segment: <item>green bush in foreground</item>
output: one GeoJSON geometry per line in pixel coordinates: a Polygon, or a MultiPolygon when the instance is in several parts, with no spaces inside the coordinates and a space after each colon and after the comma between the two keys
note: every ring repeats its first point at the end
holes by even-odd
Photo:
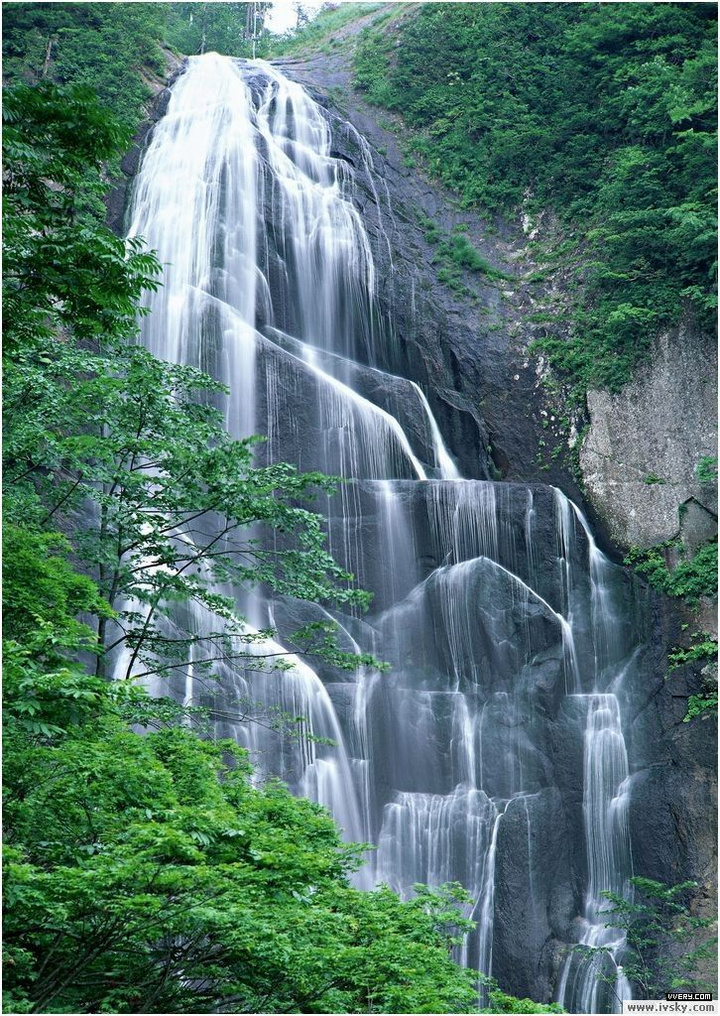
{"type": "Polygon", "coordinates": [[[5,762],[5,1008],[11,1012],[471,1012],[476,998],[473,974],[454,965],[448,948],[468,927],[456,908],[466,898],[461,888],[421,889],[413,900],[404,903],[387,888],[365,893],[350,887],[347,875],[359,865],[359,848],[341,844],[336,826],[320,806],[293,797],[276,781],[252,787],[246,756],[234,743],[203,741],[183,726],[182,711],[169,702],[155,701],[128,684],[109,685],[57,656],[50,628],[26,644],[30,657],[14,642],[6,655],[5,762]],[[128,728],[130,722],[142,722],[151,731],[140,737],[128,728]]]}
{"type": "Polygon", "coordinates": [[[624,973],[640,992],[640,997],[652,999],[662,998],[669,990],[712,991],[715,983],[706,981],[710,966],[717,957],[717,938],[706,933],[715,923],[712,919],[699,917],[693,913],[690,904],[692,890],[697,889],[697,883],[688,881],[672,886],[644,877],[635,877],[630,880],[634,889],[634,898],[628,899],[611,892],[602,893],[609,903],[603,912],[607,925],[623,929],[626,935],[627,952],[623,959],[624,973]]]}

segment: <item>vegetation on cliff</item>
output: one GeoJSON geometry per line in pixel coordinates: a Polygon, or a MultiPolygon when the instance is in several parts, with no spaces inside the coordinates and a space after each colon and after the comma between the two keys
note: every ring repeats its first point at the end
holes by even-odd
{"type": "Polygon", "coordinates": [[[716,983],[717,937],[708,933],[716,924],[715,919],[698,916],[697,907],[693,906],[693,891],[697,889],[697,883],[688,881],[672,886],[647,878],[637,876],[630,879],[635,894],[629,899],[611,891],[602,893],[607,902],[605,912],[609,926],[622,929],[626,936],[627,951],[623,963],[626,976],[640,988],[645,998],[660,998],[669,990],[712,992],[716,983]]]}
{"type": "Polygon", "coordinates": [[[411,132],[407,145],[431,172],[459,193],[464,203],[488,211],[532,215],[550,207],[565,224],[563,249],[543,249],[542,236],[536,245],[540,259],[561,266],[572,290],[570,304],[563,309],[570,338],[550,335],[537,344],[580,396],[588,386],[618,388],[629,379],[654,334],[687,314],[710,326],[716,304],[716,25],[716,10],[709,4],[494,4],[423,4],[387,32],[387,26],[366,29],[355,52],[356,82],[373,103],[400,113],[411,132]]]}
{"type": "Polygon", "coordinates": [[[73,3],[21,2],[7,5],[3,13],[3,72],[6,80],[33,83],[47,79],[63,85],[72,84],[90,86],[123,125],[134,128],[142,117],[143,105],[152,93],[150,86],[152,75],[164,73],[164,59],[160,46],[164,45],[183,55],[214,51],[235,56],[252,56],[252,36],[258,39],[258,57],[267,49],[268,34],[262,29],[268,2],[181,3],[73,3]]]}
{"type": "MultiPolygon", "coordinates": [[[[6,377],[5,684],[7,864],[6,1009],[13,1012],[142,1011],[471,1012],[477,1004],[473,976],[450,961],[449,949],[469,927],[459,912],[466,897],[458,885],[419,892],[407,903],[386,889],[360,894],[347,879],[360,862],[360,849],[341,844],[337,829],[322,808],[293,798],[274,780],[257,786],[245,754],[232,743],[212,741],[202,712],[150,697],[130,680],[109,684],[103,677],[108,650],[121,648],[156,675],[181,666],[192,635],[188,630],[170,644],[162,625],[169,603],[199,603],[218,620],[212,639],[223,658],[253,651],[231,602],[213,593],[212,578],[267,582],[296,596],[364,600],[325,552],[317,518],[297,501],[328,487],[327,479],[286,468],[254,469],[251,444],[228,439],[213,405],[225,396],[220,386],[196,371],[160,363],[132,342],[137,301],[143,290],[159,284],[158,261],[137,242],[125,244],[102,226],[104,169],[126,146],[149,90],[126,67],[158,60],[154,39],[199,29],[183,5],[125,4],[121,24],[113,4],[19,4],[12,7],[9,72],[41,83],[7,93],[5,225],[6,377]],[[222,500],[227,535],[240,538],[249,521],[296,535],[294,549],[270,562],[252,547],[243,569],[206,546],[177,547],[191,511],[214,512],[222,500]],[[114,120],[96,105],[86,86],[97,86],[118,115],[114,120]],[[204,560],[209,569],[199,577],[192,566],[204,560]],[[50,79],[76,83],[58,90],[50,79]]],[[[514,999],[492,988],[493,1011],[557,1011],[553,1008],[514,999]]],[[[204,30],[235,34],[247,4],[226,4],[225,21],[207,22],[204,30]]],[[[319,630],[308,646],[348,664],[319,630]]],[[[461,239],[453,238],[446,257],[472,259],[461,239]]]]}
{"type": "Polygon", "coordinates": [[[40,3],[7,4],[3,12],[3,74],[6,81],[34,84],[40,81],[50,81],[63,85],[77,85],[92,89],[124,128],[135,129],[142,115],[143,105],[151,93],[145,78],[154,71],[163,72],[164,64],[158,43],[163,37],[167,5],[152,3],[114,4],[94,3],[40,3]]]}
{"type": "Polygon", "coordinates": [[[718,648],[717,635],[698,629],[700,624],[697,612],[703,602],[707,607],[718,602],[718,542],[716,537],[698,547],[693,556],[687,555],[680,541],[671,541],[647,549],[631,548],[625,561],[653,587],[670,597],[681,599],[695,618],[694,624],[683,623],[681,644],[674,647],[668,654],[669,673],[685,666],[695,666],[701,677],[701,688],[689,697],[685,723],[700,717],[706,719],[717,717],[718,707],[717,668],[718,648]]]}

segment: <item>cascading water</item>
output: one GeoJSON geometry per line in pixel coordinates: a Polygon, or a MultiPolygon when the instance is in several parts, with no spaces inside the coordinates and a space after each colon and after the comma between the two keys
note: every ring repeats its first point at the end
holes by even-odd
{"type": "Polygon", "coordinates": [[[629,803],[629,774],[627,753],[622,730],[619,702],[615,690],[621,688],[624,675],[621,655],[611,647],[618,622],[611,596],[607,562],[598,549],[580,513],[560,492],[556,492],[556,504],[563,534],[567,533],[572,514],[578,519],[588,540],[591,584],[591,620],[593,640],[594,688],[605,687],[608,691],[579,695],[586,709],[587,716],[584,739],[583,782],[583,808],[588,870],[580,943],[590,951],[569,956],[562,972],[558,994],[559,1001],[568,1011],[589,1012],[605,1011],[620,1012],[623,1000],[632,998],[630,985],[622,970],[621,960],[625,941],[624,933],[606,924],[601,913],[610,906],[603,892],[631,898],[632,859],[627,814],[629,803]]]}
{"type": "MultiPolygon", "coordinates": [[[[421,389],[384,368],[395,361],[378,302],[371,244],[354,201],[353,172],[346,162],[332,156],[327,116],[303,89],[262,61],[241,62],[210,54],[192,59],[174,87],[167,114],[155,128],[136,183],[130,232],[144,236],[166,264],[163,289],[146,297],[152,313],[143,320],[143,340],[156,356],[199,366],[230,386],[226,423],[234,435],[265,434],[263,455],[350,479],[326,505],[329,544],[335,556],[374,596],[371,614],[362,618],[332,613],[346,647],[373,653],[393,665],[389,675],[362,669],[351,676],[289,656],[289,670],[268,673],[222,662],[212,696],[190,676],[157,689],[212,705],[220,729],[255,751],[262,767],[330,807],[348,837],[377,843],[361,884],[385,881],[404,894],[417,882],[459,881],[471,892],[476,929],[463,948],[461,960],[487,973],[514,969],[522,993],[533,993],[534,970],[560,966],[559,999],[577,1012],[615,1008],[597,978],[597,962],[560,957],[563,942],[603,947],[602,974],[620,963],[623,941],[601,918],[602,891],[626,892],[632,865],[626,816],[629,780],[620,709],[625,681],[633,668],[616,571],[600,554],[580,513],[553,488],[461,480],[421,389]],[[334,748],[306,737],[284,742],[279,732],[236,722],[239,701],[303,716],[306,734],[333,739],[334,748]],[[580,879],[587,890],[571,894],[580,879]]],[[[279,632],[264,648],[281,652],[283,639],[303,622],[329,616],[323,608],[278,597],[270,601],[236,589],[247,623],[279,632]]],[[[210,622],[199,613],[185,620],[200,634],[210,622]]],[[[620,975],[612,990],[626,996],[629,988],[620,975]]]]}

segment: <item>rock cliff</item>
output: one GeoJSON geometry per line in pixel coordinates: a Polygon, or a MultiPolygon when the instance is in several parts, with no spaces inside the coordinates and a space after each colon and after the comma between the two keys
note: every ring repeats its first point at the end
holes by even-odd
{"type": "MultiPolygon", "coordinates": [[[[281,61],[283,72],[303,83],[327,107],[339,151],[358,171],[362,209],[380,266],[381,296],[394,325],[398,371],[416,380],[425,390],[451,450],[466,476],[556,484],[593,519],[603,549],[618,561],[627,545],[647,546],[680,535],[690,549],[717,532],[716,491],[699,483],[694,470],[701,456],[715,454],[717,390],[715,342],[688,324],[658,337],[653,354],[634,382],[617,395],[592,391],[588,397],[590,426],[578,460],[584,487],[580,488],[565,454],[552,458],[542,453],[552,415],[540,368],[526,350],[538,331],[527,322],[539,296],[527,285],[531,268],[522,224],[488,222],[458,207],[451,194],[406,163],[391,121],[362,102],[340,57],[324,56],[306,61],[281,61]],[[508,277],[498,282],[466,273],[462,280],[471,292],[459,293],[439,280],[435,247],[426,240],[428,218],[446,235],[460,224],[477,250],[508,277]],[[347,118],[371,146],[364,154],[356,134],[342,126],[347,118]],[[362,170],[369,154],[374,181],[362,170]]],[[[692,878],[699,883],[694,911],[711,915],[716,895],[716,725],[712,722],[683,723],[688,698],[701,687],[700,665],[668,673],[667,651],[680,642],[687,618],[676,604],[627,578],[636,590],[627,604],[649,635],[626,693],[632,790],[631,827],[635,873],[669,884],[692,878]]],[[[542,916],[519,913],[513,886],[522,876],[523,853],[503,850],[496,890],[498,955],[505,958],[494,972],[511,992],[550,999],[559,960],[562,916],[582,886],[549,881],[542,889],[542,916]],[[531,926],[534,945],[530,951],[519,929],[531,926]],[[529,964],[529,953],[542,956],[539,966],[529,964]]],[[[564,869],[568,853],[583,849],[563,834],[565,819],[548,798],[547,814],[552,816],[542,848],[564,869]]],[[[581,758],[569,751],[553,765],[566,768],[569,784],[581,768],[581,758]]],[[[524,819],[518,808],[502,833],[521,842],[524,819]]],[[[582,872],[584,860],[577,855],[570,863],[582,872]]],[[[558,744],[572,744],[558,732],[558,744]]]]}
{"type": "Polygon", "coordinates": [[[579,456],[587,494],[608,526],[612,538],[621,546],[649,547],[681,536],[690,551],[717,533],[717,488],[700,482],[695,469],[703,456],[717,456],[717,348],[714,338],[698,331],[690,322],[657,337],[650,358],[640,367],[636,379],[617,394],[597,391],[588,392],[590,426],[579,456]]]}
{"type": "MultiPolygon", "coordinates": [[[[373,246],[386,345],[383,368],[414,380],[424,390],[452,455],[465,477],[554,484],[587,510],[600,532],[599,543],[618,559],[611,543],[648,545],[678,534],[690,542],[717,526],[710,491],[699,486],[693,472],[700,455],[712,454],[712,357],[707,342],[689,327],[660,338],[656,355],[636,381],[617,396],[589,393],[590,430],[580,458],[586,493],[562,461],[543,456],[548,408],[540,376],[526,349],[532,331],[523,325],[528,308],[526,238],[520,225],[486,221],[456,205],[451,195],[407,165],[391,124],[365,105],[353,89],[342,56],[322,57],[306,61],[280,61],[284,73],[302,83],[325,108],[333,130],[334,154],[355,168],[358,205],[373,246]],[[450,236],[458,227],[495,272],[462,272],[451,286],[439,273],[438,246],[428,235],[450,236]],[[677,510],[686,505],[682,527],[677,510]]],[[[646,644],[633,662],[633,678],[624,689],[632,783],[631,828],[635,873],[671,883],[694,877],[701,885],[698,906],[712,891],[716,852],[713,767],[716,754],[713,723],[682,723],[688,696],[699,690],[700,676],[690,667],[667,678],[666,650],[679,640],[682,619],[673,605],[626,575],[627,609],[647,633],[646,644]]],[[[580,906],[585,847],[565,834],[578,816],[564,814],[551,787],[538,796],[539,813],[546,815],[545,835],[522,849],[501,851],[496,890],[496,933],[502,964],[494,971],[507,991],[547,999],[552,996],[567,913],[580,906]],[[559,870],[538,892],[542,913],[532,915],[532,950],[521,932],[529,923],[514,889],[534,849],[543,852],[545,871],[559,870]],[[562,878],[569,864],[579,874],[575,885],[562,878]]],[[[559,716],[552,765],[575,790],[574,809],[582,809],[582,758],[578,740],[565,737],[559,716]]],[[[503,836],[524,845],[527,816],[517,807],[503,827],[503,836]]],[[[123,187],[111,201],[110,216],[116,228],[122,223],[123,187]]],[[[137,151],[122,166],[130,179],[138,163],[137,151]]],[[[153,116],[156,120],[164,112],[164,95],[160,91],[153,116]]]]}

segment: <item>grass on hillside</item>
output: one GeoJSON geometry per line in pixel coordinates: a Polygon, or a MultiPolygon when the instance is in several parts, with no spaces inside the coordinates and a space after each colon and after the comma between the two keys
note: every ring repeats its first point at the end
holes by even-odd
{"type": "Polygon", "coordinates": [[[312,51],[327,51],[338,42],[334,37],[336,33],[351,23],[386,8],[390,8],[387,12],[388,18],[396,4],[351,2],[341,4],[336,8],[323,10],[310,22],[298,30],[276,37],[269,42],[268,59],[284,56],[289,56],[312,51]]]}

